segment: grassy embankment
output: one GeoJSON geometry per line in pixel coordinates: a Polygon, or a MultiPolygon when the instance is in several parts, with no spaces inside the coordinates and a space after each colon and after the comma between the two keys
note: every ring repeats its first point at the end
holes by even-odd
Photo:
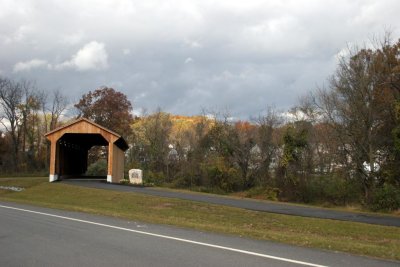
{"type": "Polygon", "coordinates": [[[291,244],[309,247],[335,250],[380,258],[400,260],[400,228],[330,220],[308,218],[252,211],[229,207],[175,199],[156,197],[132,193],[86,188],[59,183],[48,183],[46,178],[0,178],[0,186],[18,186],[26,188],[21,192],[16,192],[0,189],[0,200],[31,204],[53,208],[86,212],[146,222],[166,224],[240,236],[266,240],[271,240],[291,244]]]}

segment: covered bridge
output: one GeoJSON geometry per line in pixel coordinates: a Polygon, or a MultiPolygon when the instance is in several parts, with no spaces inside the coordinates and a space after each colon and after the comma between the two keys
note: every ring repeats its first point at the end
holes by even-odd
{"type": "Polygon", "coordinates": [[[65,177],[81,176],[86,172],[88,165],[88,152],[92,146],[108,146],[108,161],[107,182],[111,182],[115,183],[124,178],[124,153],[128,148],[126,141],[120,135],[85,118],[81,118],[45,134],[46,138],[51,142],[50,162],[49,171],[49,181],[52,182],[65,177]]]}

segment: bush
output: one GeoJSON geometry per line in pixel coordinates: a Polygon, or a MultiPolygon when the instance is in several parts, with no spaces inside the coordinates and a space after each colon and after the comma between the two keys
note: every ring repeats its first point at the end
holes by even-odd
{"type": "Polygon", "coordinates": [[[383,186],[377,189],[376,190],[374,194],[370,205],[369,206],[371,210],[376,211],[380,210],[383,211],[393,211],[399,209],[400,209],[400,189],[393,186],[394,185],[388,184],[384,184],[383,186]]]}
{"type": "Polygon", "coordinates": [[[107,176],[108,169],[108,165],[106,160],[104,159],[100,159],[90,165],[89,166],[86,172],[86,175],[89,176],[107,176]]]}
{"type": "Polygon", "coordinates": [[[170,184],[171,187],[176,188],[186,188],[191,187],[191,184],[189,179],[187,179],[187,177],[179,175],[177,175],[170,184]]]}
{"type": "Polygon", "coordinates": [[[254,187],[247,191],[246,193],[246,197],[253,198],[269,200],[277,201],[280,190],[278,188],[264,187],[258,186],[260,187],[254,187]]]}
{"type": "Polygon", "coordinates": [[[130,181],[127,179],[123,179],[119,181],[121,185],[122,184],[130,184],[130,181]]]}
{"type": "Polygon", "coordinates": [[[164,182],[165,184],[165,176],[163,172],[153,172],[149,170],[148,171],[144,171],[143,176],[143,180],[144,184],[149,185],[156,185],[158,186],[163,184],[164,182]]]}
{"type": "Polygon", "coordinates": [[[353,202],[358,202],[362,193],[360,186],[355,180],[347,179],[343,177],[335,175],[329,176],[317,177],[320,181],[319,185],[320,189],[319,201],[326,201],[332,204],[337,205],[346,205],[353,202]]]}
{"type": "Polygon", "coordinates": [[[208,184],[204,186],[213,188],[213,190],[217,188],[226,193],[235,191],[240,188],[240,174],[238,170],[234,168],[229,166],[222,157],[217,157],[209,159],[210,160],[202,165],[201,168],[203,172],[203,176],[207,177],[208,184]]]}
{"type": "MultiPolygon", "coordinates": [[[[328,203],[331,205],[346,205],[350,203],[358,202],[362,193],[360,186],[356,180],[347,179],[339,175],[335,174],[333,175],[311,175],[306,178],[303,183],[299,183],[293,190],[291,195],[287,198],[290,200],[299,201],[306,203],[328,203]]],[[[286,190],[286,188],[281,188],[282,190],[286,190]]]]}

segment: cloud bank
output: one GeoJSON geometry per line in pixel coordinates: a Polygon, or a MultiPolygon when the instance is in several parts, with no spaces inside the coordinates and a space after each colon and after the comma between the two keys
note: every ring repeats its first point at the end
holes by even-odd
{"type": "Polygon", "coordinates": [[[155,1],[106,0],[58,1],[32,0],[23,1],[3,0],[0,12],[0,69],[5,76],[35,80],[37,85],[44,89],[63,88],[72,100],[76,100],[84,93],[103,85],[110,86],[127,94],[136,109],[146,108],[152,110],[160,107],[170,112],[185,114],[197,114],[204,108],[231,110],[232,116],[244,118],[256,115],[271,104],[284,110],[296,103],[298,97],[322,84],[334,70],[337,63],[337,56],[343,53],[348,44],[363,44],[386,29],[392,30],[394,39],[400,38],[398,13],[400,2],[395,0],[335,1],[315,1],[311,0],[287,1],[238,1],[193,1],[189,0],[155,1]]]}

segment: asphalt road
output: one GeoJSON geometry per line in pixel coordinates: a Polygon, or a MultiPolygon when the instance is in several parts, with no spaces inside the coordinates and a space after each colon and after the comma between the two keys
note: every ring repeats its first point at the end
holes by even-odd
{"type": "Polygon", "coordinates": [[[228,206],[242,208],[252,210],[307,217],[311,217],[347,221],[351,221],[372,224],[400,227],[400,217],[390,216],[373,215],[361,213],[339,211],[328,209],[313,207],[308,207],[297,205],[245,199],[241,199],[207,194],[202,194],[178,192],[174,191],[150,188],[129,186],[114,184],[109,184],[99,181],[75,180],[64,180],[63,183],[71,184],[81,186],[110,190],[139,193],[163,197],[176,198],[228,206]]]}
{"type": "Polygon", "coordinates": [[[383,261],[341,253],[304,248],[229,236],[212,234],[184,229],[149,224],[81,213],[42,208],[5,202],[0,202],[0,266],[175,266],[330,266],[399,266],[400,262],[383,261]]]}

